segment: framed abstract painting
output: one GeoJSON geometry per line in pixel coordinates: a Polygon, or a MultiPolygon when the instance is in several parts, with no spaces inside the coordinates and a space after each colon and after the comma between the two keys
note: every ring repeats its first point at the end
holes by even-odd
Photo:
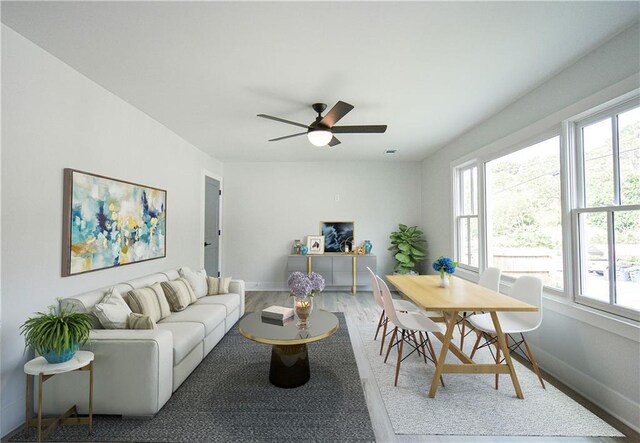
{"type": "Polygon", "coordinates": [[[166,209],[167,191],[72,169],[64,169],[64,176],[62,277],[69,276],[166,257],[166,209]]]}
{"type": "Polygon", "coordinates": [[[321,223],[321,233],[325,238],[324,253],[333,253],[348,252],[352,251],[355,242],[354,231],[354,222],[336,221],[326,221],[321,223]]]}

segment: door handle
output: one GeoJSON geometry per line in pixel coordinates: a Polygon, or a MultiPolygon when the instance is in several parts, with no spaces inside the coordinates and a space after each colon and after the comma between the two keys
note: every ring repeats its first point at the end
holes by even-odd
{"type": "Polygon", "coordinates": [[[205,242],[204,241],[204,245],[205,247],[211,245],[211,243],[205,242]]]}

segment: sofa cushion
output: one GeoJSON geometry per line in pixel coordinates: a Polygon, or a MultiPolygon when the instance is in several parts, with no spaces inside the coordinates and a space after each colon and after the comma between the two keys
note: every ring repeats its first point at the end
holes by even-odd
{"type": "Polygon", "coordinates": [[[93,306],[92,312],[98,319],[103,327],[107,329],[126,329],[128,326],[128,317],[132,312],[128,305],[115,287],[112,287],[100,302],[93,306]]]}
{"type": "Polygon", "coordinates": [[[223,305],[226,309],[227,315],[232,312],[239,307],[240,303],[240,298],[239,294],[230,293],[221,295],[209,296],[198,299],[195,305],[223,305]]]}
{"type": "Polygon", "coordinates": [[[182,267],[179,271],[180,276],[188,281],[190,285],[191,285],[196,296],[199,298],[207,295],[208,288],[207,283],[207,275],[204,269],[196,272],[187,267],[182,267]]]}
{"type": "Polygon", "coordinates": [[[184,278],[180,278],[175,280],[166,282],[161,282],[161,286],[172,311],[182,311],[189,305],[197,301],[197,299],[189,283],[184,278]]]}
{"type": "Polygon", "coordinates": [[[128,300],[127,300],[133,312],[143,314],[149,315],[152,320],[156,322],[170,315],[171,311],[163,290],[159,282],[148,287],[131,290],[127,294],[128,300]]]}
{"type": "Polygon", "coordinates": [[[157,324],[151,319],[149,315],[134,313],[130,313],[128,317],[128,329],[141,330],[149,330],[158,329],[157,324]]]}
{"type": "Polygon", "coordinates": [[[206,305],[192,304],[182,311],[173,313],[159,324],[165,323],[186,322],[192,322],[204,325],[205,331],[205,337],[218,326],[225,321],[226,313],[225,307],[217,304],[206,305]]]}
{"type": "Polygon", "coordinates": [[[158,324],[158,328],[171,331],[173,336],[173,366],[175,366],[183,360],[204,338],[205,327],[202,324],[193,322],[170,322],[164,321],[158,324]]]}

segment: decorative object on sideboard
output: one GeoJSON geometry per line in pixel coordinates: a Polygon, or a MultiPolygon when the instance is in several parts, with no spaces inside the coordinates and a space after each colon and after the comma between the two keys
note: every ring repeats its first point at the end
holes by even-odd
{"type": "Polygon", "coordinates": [[[321,223],[321,235],[324,235],[325,239],[325,253],[337,253],[344,252],[349,253],[353,248],[355,236],[354,231],[354,222],[344,221],[326,221],[321,223]],[[348,250],[345,249],[348,245],[348,250]]]}
{"type": "Polygon", "coordinates": [[[71,169],[64,169],[64,201],[62,277],[154,259],[166,257],[166,209],[167,191],[159,189],[71,169]]]}
{"type": "Polygon", "coordinates": [[[364,246],[359,246],[355,248],[354,253],[357,255],[365,255],[366,251],[364,246]]]}
{"type": "Polygon", "coordinates": [[[294,312],[298,320],[297,324],[298,328],[303,329],[308,327],[307,321],[313,309],[313,296],[322,292],[325,286],[324,278],[320,275],[314,272],[307,274],[300,272],[293,272],[288,279],[288,287],[292,296],[294,297],[294,312]]]}
{"type": "Polygon", "coordinates": [[[355,253],[353,237],[350,237],[343,241],[340,250],[346,254],[351,254],[355,253]]]}
{"type": "Polygon", "coordinates": [[[433,264],[433,269],[439,272],[440,276],[440,286],[445,288],[449,286],[449,277],[454,273],[457,266],[457,262],[454,262],[450,257],[440,256],[433,264]]]}
{"type": "Polygon", "coordinates": [[[391,246],[387,249],[393,252],[396,262],[394,269],[397,273],[402,274],[415,273],[415,268],[416,264],[424,260],[426,257],[425,251],[426,247],[426,243],[423,232],[416,226],[409,227],[403,224],[398,224],[398,230],[390,233],[391,246]]]}
{"type": "Polygon", "coordinates": [[[364,243],[365,252],[366,254],[370,254],[372,250],[373,246],[370,240],[365,240],[364,243]]]}
{"type": "Polygon", "coordinates": [[[309,254],[323,254],[325,251],[325,236],[307,236],[307,246],[309,254]]]}
{"type": "Polygon", "coordinates": [[[308,246],[306,244],[302,244],[300,248],[300,254],[304,256],[306,256],[308,254],[309,250],[308,246]]]}
{"type": "Polygon", "coordinates": [[[302,245],[301,240],[297,239],[295,241],[294,239],[293,250],[293,254],[300,254],[301,252],[301,247],[302,245]]]}
{"type": "Polygon", "coordinates": [[[36,315],[26,320],[20,328],[20,333],[25,336],[25,345],[41,355],[50,363],[60,363],[70,360],[78,350],[78,346],[87,342],[92,325],[89,315],[85,313],[71,312],[60,308],[60,299],[58,299],[58,306],[49,305],[49,313],[37,312],[36,315]]]}

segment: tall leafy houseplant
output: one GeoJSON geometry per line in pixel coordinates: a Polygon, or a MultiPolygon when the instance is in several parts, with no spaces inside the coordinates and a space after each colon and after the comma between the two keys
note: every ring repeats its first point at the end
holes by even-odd
{"type": "Polygon", "coordinates": [[[28,318],[20,328],[20,333],[25,336],[26,345],[45,357],[51,363],[59,363],[71,359],[77,350],[79,345],[86,343],[92,326],[88,314],[58,309],[52,304],[49,308],[49,313],[37,312],[35,316],[28,318]]]}
{"type": "Polygon", "coordinates": [[[390,233],[391,245],[388,250],[393,251],[396,262],[394,270],[401,274],[406,274],[411,272],[415,268],[416,264],[422,261],[426,258],[426,243],[423,232],[416,226],[409,227],[403,224],[399,224],[398,231],[390,233]]]}

